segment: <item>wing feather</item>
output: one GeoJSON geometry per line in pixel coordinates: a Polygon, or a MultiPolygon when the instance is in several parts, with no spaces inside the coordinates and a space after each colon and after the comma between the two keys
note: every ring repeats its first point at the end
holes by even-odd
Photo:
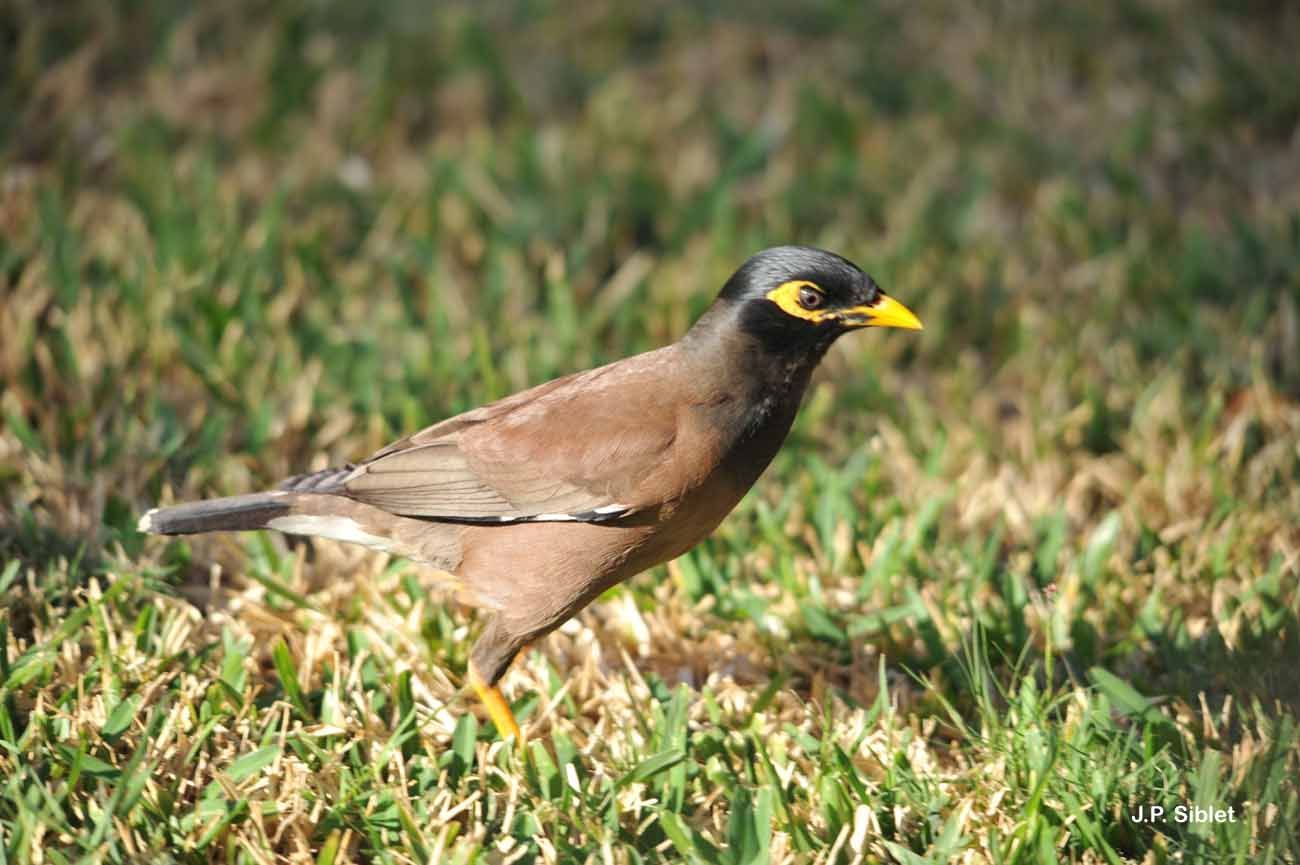
{"type": "Polygon", "coordinates": [[[573,520],[602,521],[616,519],[660,502],[657,485],[646,482],[666,463],[676,439],[677,416],[670,402],[655,398],[665,394],[662,350],[635,358],[551,382],[434,425],[389,446],[358,465],[343,481],[344,495],[400,515],[446,520],[497,522],[573,520]]]}

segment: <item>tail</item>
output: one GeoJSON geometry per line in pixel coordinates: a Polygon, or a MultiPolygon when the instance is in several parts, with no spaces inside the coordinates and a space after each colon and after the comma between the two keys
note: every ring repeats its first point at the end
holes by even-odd
{"type": "Polygon", "coordinates": [[[341,481],[356,468],[351,463],[317,472],[292,477],[281,483],[276,491],[220,498],[149,510],[140,519],[137,526],[139,531],[167,535],[191,534],[218,531],[246,531],[267,528],[270,521],[290,515],[291,508],[299,498],[295,493],[332,493],[341,488],[341,481]]]}
{"type": "Polygon", "coordinates": [[[234,496],[182,504],[169,507],[151,509],[140,518],[137,527],[139,531],[167,535],[179,535],[218,531],[245,531],[266,528],[269,521],[289,514],[293,496],[284,492],[270,492],[234,496]]]}
{"type": "Polygon", "coordinates": [[[330,470],[290,479],[278,490],[194,502],[150,510],[139,519],[138,530],[161,535],[180,535],[222,531],[245,531],[269,529],[287,534],[330,539],[360,545],[424,562],[447,572],[455,571],[463,560],[459,525],[404,517],[349,498],[343,491],[341,480],[351,468],[330,470]]]}

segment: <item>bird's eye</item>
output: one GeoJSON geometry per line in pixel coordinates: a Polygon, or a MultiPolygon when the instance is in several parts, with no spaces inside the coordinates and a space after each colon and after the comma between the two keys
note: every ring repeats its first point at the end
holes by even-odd
{"type": "Polygon", "coordinates": [[[824,299],[823,295],[818,291],[810,286],[804,286],[800,288],[798,295],[798,302],[801,307],[807,310],[814,310],[819,308],[823,305],[824,299]]]}

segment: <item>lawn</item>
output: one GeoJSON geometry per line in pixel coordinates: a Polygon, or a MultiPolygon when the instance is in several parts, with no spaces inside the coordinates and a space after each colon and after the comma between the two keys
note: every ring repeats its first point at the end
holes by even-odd
{"type": "Polygon", "coordinates": [[[480,862],[1297,863],[1300,848],[1300,9],[1267,2],[666,4],[235,2],[17,2],[0,10],[0,862],[480,862]],[[927,323],[923,334],[876,330],[843,339],[820,369],[790,441],[750,495],[701,547],[614,590],[518,660],[503,685],[530,737],[522,753],[503,743],[464,687],[468,648],[483,623],[421,568],[355,547],[256,534],[166,539],[137,534],[136,517],[153,504],[268,488],[284,476],[357,458],[416,428],[526,386],[675,340],[748,254],[783,241],[819,244],[856,260],[927,323]],[[1229,810],[1232,819],[1179,821],[1177,807],[1229,810]]]}

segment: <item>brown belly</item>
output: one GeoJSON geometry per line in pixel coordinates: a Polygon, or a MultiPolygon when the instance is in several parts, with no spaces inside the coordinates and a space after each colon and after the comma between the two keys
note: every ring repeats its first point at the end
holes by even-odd
{"type": "Polygon", "coordinates": [[[684,553],[710,534],[744,494],[721,476],[694,491],[690,495],[653,513],[641,513],[613,523],[550,522],[500,526],[466,526],[461,535],[463,558],[456,574],[482,605],[498,610],[512,632],[529,634],[533,640],[558,626],[611,586],[684,553]]]}

